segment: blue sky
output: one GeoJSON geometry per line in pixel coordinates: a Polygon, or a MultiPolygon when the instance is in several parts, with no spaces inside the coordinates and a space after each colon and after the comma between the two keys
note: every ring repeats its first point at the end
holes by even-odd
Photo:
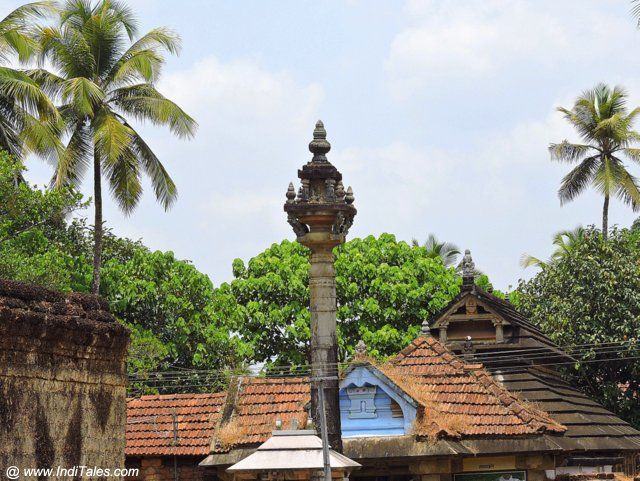
{"type": "MultiPolygon", "coordinates": [[[[569,104],[582,91],[601,81],[628,87],[633,106],[640,105],[639,35],[626,0],[501,1],[497,0],[395,0],[259,1],[131,0],[130,4],[139,15],[142,31],[161,25],[173,27],[184,38],[182,55],[169,60],[158,88],[194,116],[201,126],[195,139],[188,142],[177,140],[159,128],[142,128],[175,180],[180,192],[178,203],[166,214],[148,191],[136,212],[125,218],[109,200],[104,214],[108,225],[121,235],[142,239],[150,248],[174,251],[179,258],[189,259],[217,284],[231,279],[231,263],[236,256],[246,260],[284,238],[294,238],[281,207],[288,182],[295,180],[297,168],[310,158],[307,148],[315,120],[323,118],[333,147],[328,157],[343,173],[346,184],[353,185],[358,212],[350,237],[393,232],[400,239],[425,239],[430,232],[471,250],[477,265],[502,289],[536,272],[519,267],[520,256],[525,252],[544,258],[552,252],[551,237],[558,230],[601,222],[601,199],[591,191],[573,203],[561,207],[556,194],[560,178],[569,167],[551,163],[546,148],[550,142],[577,138],[554,108],[569,104]]],[[[610,211],[610,221],[627,227],[637,215],[615,200],[610,211]]],[[[49,167],[33,158],[28,178],[39,183],[50,177],[49,167]]],[[[3,13],[20,2],[0,0],[3,13]]],[[[90,196],[90,178],[82,188],[90,196]]],[[[640,165],[630,167],[640,177],[640,165]]]]}

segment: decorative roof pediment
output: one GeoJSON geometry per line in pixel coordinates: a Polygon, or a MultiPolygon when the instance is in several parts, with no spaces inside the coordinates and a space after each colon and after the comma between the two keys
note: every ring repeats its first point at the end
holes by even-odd
{"type": "Polygon", "coordinates": [[[462,321],[484,319],[495,321],[499,321],[504,325],[509,325],[512,323],[507,318],[498,312],[488,303],[479,298],[475,290],[462,291],[444,310],[443,308],[433,319],[430,327],[435,328],[444,327],[453,321],[457,322],[462,321]]]}
{"type": "Polygon", "coordinates": [[[341,414],[343,437],[359,436],[402,435],[409,433],[415,420],[420,403],[375,366],[367,362],[356,362],[349,367],[340,383],[340,394],[341,414]]]}

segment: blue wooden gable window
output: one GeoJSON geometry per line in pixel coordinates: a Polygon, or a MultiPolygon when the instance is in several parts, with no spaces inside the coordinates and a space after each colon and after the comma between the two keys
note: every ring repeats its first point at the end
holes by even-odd
{"type": "Polygon", "coordinates": [[[347,373],[340,386],[340,404],[342,433],[342,437],[371,436],[384,436],[403,435],[410,432],[412,423],[415,419],[417,405],[415,401],[377,369],[370,365],[362,365],[354,368],[347,373]]]}

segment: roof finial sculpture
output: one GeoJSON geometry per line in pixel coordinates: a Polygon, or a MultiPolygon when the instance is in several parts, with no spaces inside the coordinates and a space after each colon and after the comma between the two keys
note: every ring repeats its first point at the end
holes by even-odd
{"type": "Polygon", "coordinates": [[[367,349],[366,345],[362,339],[360,340],[359,340],[355,347],[355,359],[358,360],[363,360],[367,355],[367,349]]]}
{"type": "Polygon", "coordinates": [[[463,287],[474,287],[475,269],[475,264],[473,260],[469,249],[466,249],[464,256],[461,263],[462,271],[463,283],[463,287]]]}
{"type": "Polygon", "coordinates": [[[327,136],[327,133],[321,120],[317,120],[313,134],[313,139],[309,145],[309,149],[314,155],[311,162],[327,162],[326,154],[331,150],[331,144],[326,140],[327,136]]]}
{"type": "Polygon", "coordinates": [[[421,333],[425,336],[429,336],[431,335],[430,330],[429,322],[426,318],[422,323],[421,328],[421,333]]]}

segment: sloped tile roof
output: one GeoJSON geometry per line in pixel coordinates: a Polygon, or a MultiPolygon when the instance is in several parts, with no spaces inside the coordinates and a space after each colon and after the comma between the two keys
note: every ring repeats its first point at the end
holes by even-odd
{"type": "Polygon", "coordinates": [[[147,395],[137,398],[127,399],[126,456],[161,456],[165,455],[204,456],[208,455],[214,428],[219,420],[226,393],[208,393],[202,394],[147,395]],[[175,413],[177,423],[176,430],[177,445],[174,441],[174,432],[173,417],[175,413]]]}
{"type": "Polygon", "coordinates": [[[216,432],[216,436],[212,443],[212,452],[227,452],[230,447],[263,443],[268,439],[275,427],[276,420],[282,421],[284,429],[289,428],[294,419],[302,429],[305,425],[308,418],[304,407],[310,400],[310,387],[309,378],[303,377],[255,378],[246,377],[240,379],[234,399],[229,399],[228,402],[233,403],[233,413],[216,432]]]}
{"type": "Polygon", "coordinates": [[[545,413],[518,398],[498,384],[479,364],[465,364],[431,336],[417,338],[393,360],[389,368],[383,369],[393,380],[422,402],[425,408],[421,417],[416,422],[414,434],[426,436],[443,435],[458,437],[481,436],[530,435],[546,432],[563,433],[566,429],[545,413]]]}
{"type": "MultiPolygon", "coordinates": [[[[127,455],[202,455],[227,452],[234,448],[260,444],[269,438],[277,420],[282,420],[284,430],[290,428],[294,419],[300,428],[306,424],[307,414],[305,408],[310,399],[310,383],[307,377],[286,377],[268,378],[242,377],[225,393],[146,396],[128,401],[127,455]],[[179,446],[173,447],[172,413],[175,408],[178,419],[179,446]]],[[[565,428],[543,412],[522,401],[502,387],[479,364],[467,365],[432,337],[421,337],[415,340],[390,363],[375,366],[421,405],[413,434],[426,437],[449,437],[456,438],[517,436],[547,433],[563,433],[565,428]]]]}

